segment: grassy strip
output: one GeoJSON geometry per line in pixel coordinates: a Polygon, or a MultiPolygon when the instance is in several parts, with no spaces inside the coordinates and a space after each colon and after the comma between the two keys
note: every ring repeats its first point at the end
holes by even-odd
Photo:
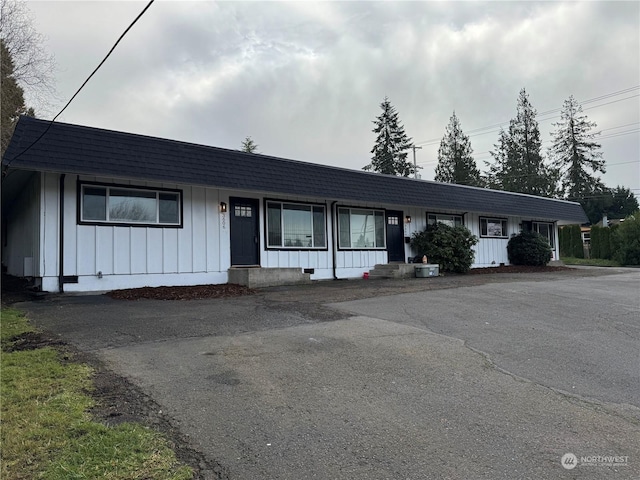
{"type": "Polygon", "coordinates": [[[90,367],[82,364],[61,362],[59,352],[49,347],[22,351],[10,351],[14,336],[34,331],[25,318],[15,310],[3,309],[0,321],[0,337],[2,345],[1,370],[2,427],[0,437],[2,452],[2,462],[0,477],[7,480],[20,479],[87,479],[100,478],[114,480],[146,479],[175,480],[191,479],[194,475],[189,467],[179,464],[174,453],[160,434],[139,424],[122,424],[112,428],[92,421],[87,411],[93,404],[93,399],[85,393],[92,388],[90,367]]]}
{"type": "Polygon", "coordinates": [[[582,265],[589,266],[612,267],[618,267],[621,265],[613,260],[599,259],[585,259],[570,257],[562,257],[561,260],[567,265],[582,265]]]}

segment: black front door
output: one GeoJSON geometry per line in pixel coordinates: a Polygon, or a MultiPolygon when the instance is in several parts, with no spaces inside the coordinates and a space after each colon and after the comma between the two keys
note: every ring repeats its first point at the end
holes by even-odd
{"type": "Polygon", "coordinates": [[[402,219],[403,211],[386,211],[386,238],[388,257],[388,262],[404,262],[404,232],[402,219]]]}
{"type": "Polygon", "coordinates": [[[246,265],[259,265],[259,225],[258,221],[259,207],[258,200],[253,199],[230,197],[230,236],[231,266],[246,265]]]}

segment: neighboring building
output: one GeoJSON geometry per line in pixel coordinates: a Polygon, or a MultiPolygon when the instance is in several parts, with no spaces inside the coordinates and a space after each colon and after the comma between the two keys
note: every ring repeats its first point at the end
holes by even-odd
{"type": "Polygon", "coordinates": [[[358,277],[378,264],[404,262],[418,252],[411,252],[408,240],[413,233],[423,229],[427,222],[442,221],[453,225],[463,224],[479,237],[474,268],[508,263],[506,247],[509,237],[524,228],[534,229],[548,238],[554,250],[553,258],[558,260],[557,225],[588,221],[579,203],[498,191],[376,174],[82,126],[54,123],[38,142],[50,123],[22,116],[3,160],[2,207],[2,265],[11,275],[33,277],[37,286],[46,291],[97,291],[146,286],[228,283],[230,267],[258,267],[306,272],[311,280],[358,277]]]}

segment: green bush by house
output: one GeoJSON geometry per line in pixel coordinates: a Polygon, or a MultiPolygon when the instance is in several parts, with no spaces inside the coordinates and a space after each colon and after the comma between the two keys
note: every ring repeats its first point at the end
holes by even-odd
{"type": "Polygon", "coordinates": [[[546,238],[536,232],[530,231],[524,231],[510,238],[507,247],[508,258],[510,263],[516,265],[542,266],[546,265],[551,259],[552,255],[552,249],[546,238]]]}
{"type": "Polygon", "coordinates": [[[452,227],[443,223],[429,224],[424,231],[414,233],[411,240],[411,246],[420,258],[426,254],[430,263],[436,263],[440,265],[440,269],[445,272],[466,273],[474,262],[475,253],[472,247],[478,243],[478,238],[474,235],[464,226],[458,226],[452,227]]]}

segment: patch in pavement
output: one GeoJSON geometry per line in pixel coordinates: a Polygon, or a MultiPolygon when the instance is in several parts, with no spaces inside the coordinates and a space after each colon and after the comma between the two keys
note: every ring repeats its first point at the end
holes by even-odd
{"type": "MultiPolygon", "coordinates": [[[[499,372],[460,341],[409,326],[367,317],[355,317],[345,320],[240,335],[171,340],[102,350],[97,353],[116,371],[130,378],[160,402],[198,450],[207,453],[229,469],[231,479],[269,478],[292,479],[319,478],[548,478],[564,474],[559,458],[568,451],[581,455],[614,454],[640,460],[640,448],[636,441],[640,433],[637,421],[608,409],[607,405],[584,402],[499,372]]],[[[615,471],[605,468],[580,469],[581,478],[621,478],[615,471]]],[[[623,473],[637,473],[637,464],[630,464],[623,473]]]]}

